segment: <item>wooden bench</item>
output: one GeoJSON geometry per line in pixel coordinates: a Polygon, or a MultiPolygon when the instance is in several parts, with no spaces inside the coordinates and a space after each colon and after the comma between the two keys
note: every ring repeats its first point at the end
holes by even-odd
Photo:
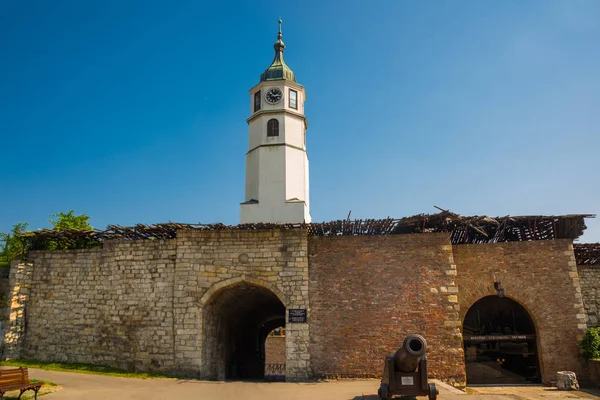
{"type": "Polygon", "coordinates": [[[6,392],[20,390],[19,399],[23,393],[28,390],[33,390],[35,393],[35,399],[37,399],[37,394],[43,383],[39,382],[30,382],[28,376],[28,372],[27,368],[19,367],[20,368],[0,369],[0,398],[1,400],[6,392]]]}

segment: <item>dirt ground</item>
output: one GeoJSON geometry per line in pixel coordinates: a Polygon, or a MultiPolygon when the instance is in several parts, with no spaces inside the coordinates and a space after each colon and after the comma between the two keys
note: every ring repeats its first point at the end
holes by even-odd
{"type": "MultiPolygon", "coordinates": [[[[30,377],[54,382],[60,385],[61,389],[40,398],[50,400],[72,400],[76,399],[97,400],[121,399],[126,400],[200,399],[209,400],[263,400],[267,399],[280,400],[372,400],[379,399],[376,395],[380,383],[376,380],[347,380],[303,383],[265,382],[218,382],[172,379],[147,379],[125,378],[88,374],[50,371],[30,369],[30,377]]],[[[439,400],[556,400],[563,399],[600,400],[600,398],[586,392],[562,392],[541,386],[468,388],[468,394],[443,384],[439,384],[439,400]]],[[[428,400],[425,396],[417,400],[428,400]]]]}

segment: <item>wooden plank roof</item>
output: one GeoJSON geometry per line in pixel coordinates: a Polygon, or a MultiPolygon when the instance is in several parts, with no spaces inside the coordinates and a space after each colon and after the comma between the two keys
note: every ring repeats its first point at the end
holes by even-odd
{"type": "Polygon", "coordinates": [[[556,216],[509,216],[499,217],[475,216],[465,217],[440,208],[441,212],[434,214],[420,214],[403,218],[340,220],[325,222],[283,224],[261,223],[235,225],[169,222],[150,225],[140,224],[132,226],[109,225],[105,230],[82,231],[74,230],[64,230],[58,231],[46,229],[21,233],[21,238],[28,249],[70,249],[99,247],[104,240],[136,240],[175,239],[178,231],[187,230],[216,231],[282,229],[306,229],[309,236],[347,236],[409,234],[447,232],[451,234],[452,244],[466,244],[559,239],[578,239],[586,228],[585,219],[596,217],[592,214],[575,214],[556,216]]]}

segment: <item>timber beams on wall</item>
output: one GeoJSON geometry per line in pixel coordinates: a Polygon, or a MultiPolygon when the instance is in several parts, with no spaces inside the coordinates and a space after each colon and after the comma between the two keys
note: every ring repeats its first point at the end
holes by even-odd
{"type": "Polygon", "coordinates": [[[575,239],[582,235],[586,227],[584,218],[594,218],[595,214],[576,214],[557,216],[511,216],[499,217],[477,216],[465,217],[440,208],[441,212],[436,214],[423,214],[397,219],[392,218],[378,219],[338,220],[329,222],[284,224],[262,223],[242,224],[238,225],[212,224],[161,223],[152,225],[139,224],[127,227],[116,225],[109,225],[106,230],[83,231],[73,230],[58,231],[45,229],[20,234],[27,250],[53,249],[69,249],[101,247],[103,240],[128,240],[175,239],[179,231],[199,230],[204,231],[241,231],[306,229],[308,236],[348,236],[404,234],[450,232],[452,244],[466,244],[564,239],[575,239]]]}
{"type": "Polygon", "coordinates": [[[600,243],[588,243],[584,244],[574,244],[574,251],[576,260],[578,265],[595,265],[600,266],[600,243]]]}

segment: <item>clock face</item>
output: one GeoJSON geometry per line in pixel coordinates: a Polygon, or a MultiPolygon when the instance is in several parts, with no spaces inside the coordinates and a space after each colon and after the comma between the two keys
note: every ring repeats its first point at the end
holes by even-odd
{"type": "Polygon", "coordinates": [[[268,90],[265,96],[265,100],[269,103],[271,104],[275,104],[279,102],[282,98],[282,92],[280,89],[276,88],[271,88],[273,89],[268,90]]]}

